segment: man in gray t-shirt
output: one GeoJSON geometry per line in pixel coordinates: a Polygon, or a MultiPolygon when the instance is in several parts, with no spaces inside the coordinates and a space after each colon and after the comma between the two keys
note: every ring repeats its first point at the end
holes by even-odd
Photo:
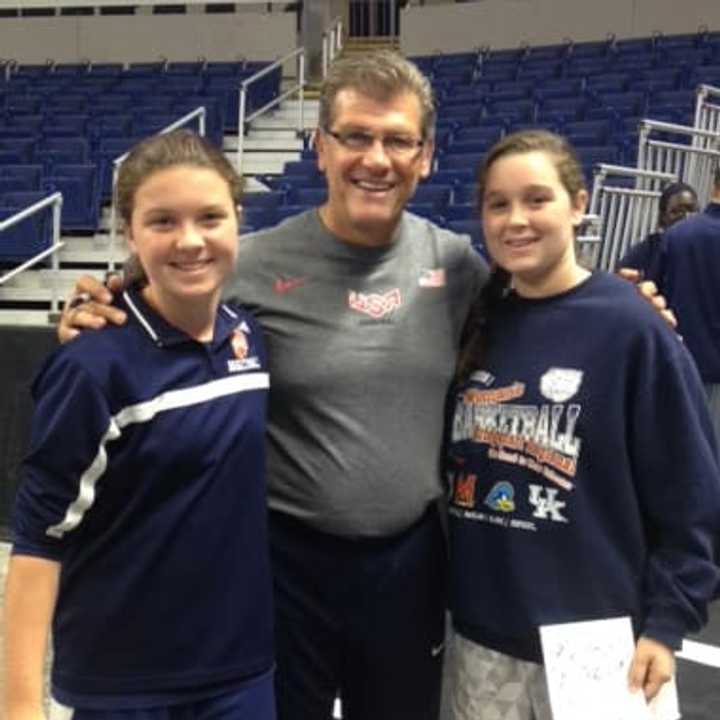
{"type": "Polygon", "coordinates": [[[441,457],[444,401],[454,370],[462,323],[487,273],[485,264],[465,240],[403,211],[419,180],[431,172],[433,108],[429,85],[413,65],[394,54],[380,53],[336,62],[324,84],[315,146],[329,189],[327,204],[241,240],[237,275],[227,291],[252,309],[266,332],[271,378],[269,417],[268,474],[271,543],[276,590],[277,695],[280,720],[316,720],[329,717],[335,692],[339,690],[346,718],[366,720],[436,720],[443,640],[445,550],[435,503],[442,496],[441,457]]]}
{"type": "Polygon", "coordinates": [[[434,111],[430,86],[414,65],[394,53],[382,52],[336,61],[323,85],[316,143],[319,169],[327,175],[328,203],[273,228],[242,238],[237,274],[227,291],[254,311],[266,334],[271,376],[268,457],[270,529],[275,586],[278,720],[329,720],[337,693],[342,697],[344,717],[355,720],[437,720],[444,633],[446,551],[436,504],[442,495],[441,460],[444,401],[454,370],[461,328],[470,305],[488,275],[485,264],[464,239],[403,211],[418,182],[431,172],[434,111]]]}

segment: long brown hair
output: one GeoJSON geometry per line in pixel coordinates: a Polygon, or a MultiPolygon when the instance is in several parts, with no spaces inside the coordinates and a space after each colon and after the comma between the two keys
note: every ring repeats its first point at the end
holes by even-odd
{"type": "MultiPolygon", "coordinates": [[[[509,155],[542,152],[547,154],[552,160],[562,184],[573,201],[586,187],[582,167],[572,146],[562,136],[543,130],[524,130],[505,136],[491,148],[478,169],[476,178],[477,188],[477,206],[482,209],[488,176],[491,168],[498,160],[509,155]]],[[[462,335],[457,371],[457,377],[460,382],[466,381],[472,371],[478,368],[487,345],[488,325],[493,312],[510,288],[510,273],[492,262],[489,280],[471,307],[462,335]]]]}

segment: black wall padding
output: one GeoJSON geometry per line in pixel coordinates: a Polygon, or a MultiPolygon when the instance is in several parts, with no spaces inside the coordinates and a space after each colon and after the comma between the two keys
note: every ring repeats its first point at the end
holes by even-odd
{"type": "Polygon", "coordinates": [[[0,327],[0,536],[7,540],[12,508],[19,479],[19,466],[27,448],[33,406],[30,394],[31,382],[45,357],[57,344],[55,328],[0,327]]]}

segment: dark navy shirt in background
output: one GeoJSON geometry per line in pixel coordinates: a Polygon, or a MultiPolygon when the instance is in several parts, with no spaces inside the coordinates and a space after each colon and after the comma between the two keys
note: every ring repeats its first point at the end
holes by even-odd
{"type": "Polygon", "coordinates": [[[52,559],[62,563],[59,592],[53,624],[54,662],[52,674],[53,696],[66,705],[84,708],[140,708],[212,696],[238,687],[273,667],[271,579],[267,546],[264,464],[265,418],[268,375],[260,330],[248,312],[221,305],[212,342],[203,345],[169,325],[146,305],[138,293],[129,292],[117,302],[129,315],[127,325],[84,334],[49,357],[32,388],[36,404],[29,455],[24,465],[15,516],[14,552],[52,559]]]}
{"type": "Polygon", "coordinates": [[[664,272],[666,245],[663,232],[656,232],[651,234],[645,239],[629,248],[625,255],[617,264],[617,268],[631,268],[641,271],[643,280],[651,280],[660,288],[664,272]]]}
{"type": "Polygon", "coordinates": [[[675,313],[678,321],[678,330],[694,358],[704,382],[714,384],[720,383],[720,203],[711,203],[703,213],[696,214],[672,226],[666,234],[667,250],[667,260],[663,289],[669,305],[675,313]]]}

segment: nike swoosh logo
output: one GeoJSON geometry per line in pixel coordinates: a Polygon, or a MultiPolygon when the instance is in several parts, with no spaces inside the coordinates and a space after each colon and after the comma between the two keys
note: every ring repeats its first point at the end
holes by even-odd
{"type": "Polygon", "coordinates": [[[286,278],[288,279],[277,278],[274,283],[274,291],[280,294],[284,294],[300,287],[307,283],[307,278],[303,277],[299,277],[295,278],[286,278]]]}
{"type": "Polygon", "coordinates": [[[436,657],[442,653],[444,649],[444,643],[439,644],[439,645],[431,647],[431,655],[432,657],[436,657]]]}

